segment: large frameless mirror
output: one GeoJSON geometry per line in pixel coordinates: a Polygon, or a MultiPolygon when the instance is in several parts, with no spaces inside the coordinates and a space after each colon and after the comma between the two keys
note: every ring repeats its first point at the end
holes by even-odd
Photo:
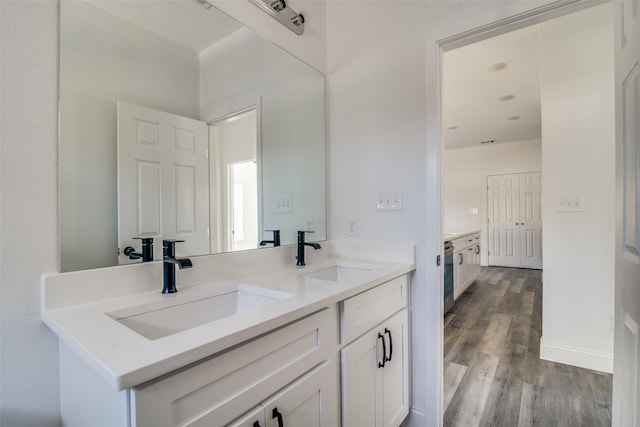
{"type": "Polygon", "coordinates": [[[154,238],[154,259],[162,258],[162,238],[185,240],[175,248],[180,256],[191,256],[273,246],[273,230],[279,230],[282,245],[295,243],[297,230],[315,230],[314,239],[326,240],[325,173],[325,79],[321,73],[255,33],[207,3],[184,0],[157,1],[133,0],[62,0],[60,14],[60,142],[59,151],[61,272],[140,262],[141,242],[138,238],[154,238]]]}

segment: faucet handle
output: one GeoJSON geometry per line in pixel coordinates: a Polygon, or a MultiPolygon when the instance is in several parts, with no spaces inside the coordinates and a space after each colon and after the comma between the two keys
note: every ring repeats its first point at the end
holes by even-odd
{"type": "Polygon", "coordinates": [[[163,239],[163,256],[166,257],[175,257],[175,244],[177,243],[184,242],[184,240],[172,239],[163,239]]]}
{"type": "Polygon", "coordinates": [[[163,245],[166,244],[173,244],[183,242],[185,242],[185,240],[175,239],[163,239],[163,245]]]}

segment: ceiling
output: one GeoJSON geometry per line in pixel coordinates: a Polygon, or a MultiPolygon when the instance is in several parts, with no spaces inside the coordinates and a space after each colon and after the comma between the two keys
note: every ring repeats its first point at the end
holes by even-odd
{"type": "Polygon", "coordinates": [[[140,0],[132,1],[110,0],[97,0],[92,2],[96,6],[132,23],[175,42],[195,52],[200,52],[244,26],[240,23],[214,7],[207,9],[192,0],[140,0]]]}
{"type": "Polygon", "coordinates": [[[538,69],[539,60],[537,26],[532,26],[446,52],[443,59],[443,89],[442,107],[445,149],[454,149],[480,146],[482,141],[492,141],[502,143],[541,138],[540,91],[538,69]],[[491,65],[504,63],[505,67],[497,71],[489,71],[491,65]],[[508,100],[498,99],[509,95],[514,97],[508,100]]]}

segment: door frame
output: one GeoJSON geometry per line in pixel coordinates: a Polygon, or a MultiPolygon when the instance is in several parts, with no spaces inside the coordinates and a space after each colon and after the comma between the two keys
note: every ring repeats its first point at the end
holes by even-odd
{"type": "Polygon", "coordinates": [[[258,220],[258,242],[263,238],[263,206],[262,141],[262,95],[256,97],[255,102],[233,111],[207,121],[206,122],[209,128],[209,168],[210,174],[209,178],[210,186],[210,246],[213,253],[226,252],[223,247],[224,242],[219,231],[224,229],[218,210],[221,194],[221,176],[227,171],[222,171],[220,166],[216,163],[213,169],[212,164],[218,157],[219,148],[215,143],[211,130],[212,127],[219,123],[254,110],[255,110],[256,130],[256,140],[257,186],[258,196],[257,200],[258,220]]]}
{"type": "MultiPolygon", "coordinates": [[[[435,81],[437,110],[436,114],[437,118],[436,125],[433,135],[435,137],[437,146],[435,151],[437,168],[436,175],[436,211],[439,218],[435,245],[440,248],[437,253],[442,254],[442,239],[444,227],[444,219],[442,198],[443,180],[444,127],[442,110],[443,56],[445,52],[533,25],[541,23],[595,6],[601,3],[593,3],[586,0],[559,0],[554,2],[483,25],[442,38],[436,41],[434,45],[426,47],[435,49],[436,61],[438,69],[435,81]]],[[[441,426],[444,414],[443,406],[444,364],[444,305],[443,300],[438,306],[439,327],[437,332],[439,343],[437,374],[438,386],[438,418],[441,426]]],[[[443,265],[434,267],[438,283],[438,295],[444,295],[444,288],[443,265]]]]}

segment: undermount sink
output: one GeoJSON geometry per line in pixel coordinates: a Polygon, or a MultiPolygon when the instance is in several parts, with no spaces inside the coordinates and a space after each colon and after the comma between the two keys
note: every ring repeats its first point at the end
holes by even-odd
{"type": "MultiPolygon", "coordinates": [[[[170,305],[154,303],[147,304],[112,312],[106,314],[126,327],[151,340],[157,339],[238,314],[253,309],[267,305],[292,296],[292,294],[242,284],[238,284],[219,291],[214,294],[193,300],[182,300],[178,298],[170,305]]],[[[173,298],[174,294],[167,298],[173,298]]]]}
{"type": "Polygon", "coordinates": [[[332,281],[336,282],[354,277],[372,270],[374,268],[362,267],[340,266],[338,265],[302,275],[302,277],[327,281],[332,281]]]}

